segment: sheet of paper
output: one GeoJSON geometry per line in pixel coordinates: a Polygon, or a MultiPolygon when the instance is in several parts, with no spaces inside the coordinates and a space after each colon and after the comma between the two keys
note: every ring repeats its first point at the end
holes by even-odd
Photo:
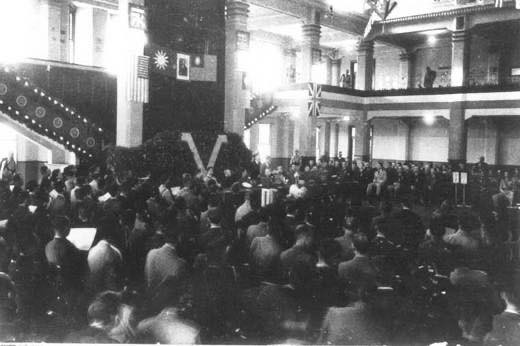
{"type": "Polygon", "coordinates": [[[98,198],[99,202],[103,202],[102,203],[107,201],[108,200],[112,197],[110,193],[106,192],[108,193],[106,193],[98,198]]]}
{"type": "Polygon", "coordinates": [[[95,237],[97,230],[96,228],[71,228],[67,239],[73,244],[81,251],[88,251],[91,247],[95,237]]]}

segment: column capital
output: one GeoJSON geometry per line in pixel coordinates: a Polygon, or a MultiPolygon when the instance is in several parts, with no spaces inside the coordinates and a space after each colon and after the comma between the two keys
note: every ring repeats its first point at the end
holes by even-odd
{"type": "Polygon", "coordinates": [[[249,5],[246,1],[227,0],[226,3],[226,19],[233,21],[243,21],[247,22],[249,11],[249,5]]]}
{"type": "Polygon", "coordinates": [[[410,52],[403,52],[399,54],[399,60],[403,62],[407,62],[411,60],[414,56],[414,54],[410,52]]]}
{"type": "Polygon", "coordinates": [[[358,53],[366,53],[373,52],[374,50],[374,41],[370,40],[371,41],[360,40],[357,45],[357,49],[358,53]]]}
{"type": "Polygon", "coordinates": [[[467,41],[471,38],[471,34],[469,31],[465,30],[462,30],[458,31],[453,31],[452,34],[452,42],[463,42],[467,41]]]}
{"type": "Polygon", "coordinates": [[[336,58],[338,59],[331,59],[331,64],[334,65],[341,65],[342,59],[340,58],[336,58]]]}
{"type": "Polygon", "coordinates": [[[284,55],[288,57],[295,57],[297,56],[297,52],[296,49],[292,48],[287,48],[285,49],[284,50],[284,55]]]}
{"type": "Polygon", "coordinates": [[[304,24],[302,25],[303,37],[303,42],[305,43],[309,43],[319,45],[319,42],[321,34],[321,26],[318,24],[304,24]]]}

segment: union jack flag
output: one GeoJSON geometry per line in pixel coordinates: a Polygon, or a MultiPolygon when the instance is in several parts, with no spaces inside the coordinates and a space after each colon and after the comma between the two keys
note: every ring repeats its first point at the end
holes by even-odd
{"type": "Polygon", "coordinates": [[[322,91],[322,87],[316,83],[309,83],[308,86],[308,97],[309,95],[308,104],[308,111],[309,116],[320,117],[321,99],[322,91]]]}

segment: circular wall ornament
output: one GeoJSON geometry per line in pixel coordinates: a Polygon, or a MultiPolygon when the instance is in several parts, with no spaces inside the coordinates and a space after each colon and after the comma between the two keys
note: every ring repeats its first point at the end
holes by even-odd
{"type": "Polygon", "coordinates": [[[41,118],[45,117],[46,113],[46,112],[45,108],[44,108],[40,106],[39,106],[35,109],[35,113],[36,117],[41,118]]]}
{"type": "Polygon", "coordinates": [[[0,96],[3,96],[7,94],[8,88],[6,84],[2,83],[0,83],[0,96]]]}
{"type": "Polygon", "coordinates": [[[55,117],[57,118],[54,118],[53,122],[53,126],[56,128],[61,128],[63,125],[63,120],[59,117],[55,117]]]}
{"type": "Polygon", "coordinates": [[[80,134],[80,132],[78,128],[76,127],[72,128],[71,128],[69,133],[72,138],[78,138],[80,134]]]}
{"type": "Polygon", "coordinates": [[[96,142],[94,138],[93,137],[89,137],[88,139],[87,137],[86,143],[87,147],[91,148],[95,146],[96,144],[96,142]]]}
{"type": "Polygon", "coordinates": [[[17,97],[16,102],[18,106],[23,108],[24,107],[27,105],[27,98],[23,95],[21,95],[17,97]]]}

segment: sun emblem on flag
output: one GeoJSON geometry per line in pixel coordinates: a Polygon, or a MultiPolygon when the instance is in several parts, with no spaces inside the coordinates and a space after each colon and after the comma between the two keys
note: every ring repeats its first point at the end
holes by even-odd
{"type": "Polygon", "coordinates": [[[321,86],[316,83],[309,83],[308,86],[308,97],[309,95],[308,104],[308,108],[309,116],[319,117],[320,115],[321,102],[322,90],[321,86]]]}
{"type": "Polygon", "coordinates": [[[169,58],[167,54],[164,51],[160,50],[156,52],[154,57],[154,61],[156,68],[161,70],[165,70],[169,62],[169,58]]]}

